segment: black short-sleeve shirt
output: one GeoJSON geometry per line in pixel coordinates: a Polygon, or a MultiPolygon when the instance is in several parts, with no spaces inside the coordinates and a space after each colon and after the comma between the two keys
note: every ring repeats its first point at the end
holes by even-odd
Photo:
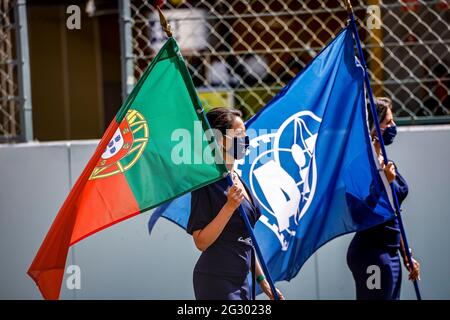
{"type": "MultiPolygon", "coordinates": [[[[193,271],[203,273],[224,276],[243,276],[247,275],[250,269],[252,245],[250,235],[238,210],[236,210],[219,236],[214,243],[209,246],[201,255],[193,271]]],[[[191,193],[191,210],[190,217],[188,222],[187,231],[190,234],[197,230],[202,229],[206,226],[214,219],[225,204],[227,200],[227,195],[228,183],[226,177],[214,183],[196,190],[191,193]]],[[[252,226],[254,226],[261,215],[261,211],[248,188],[242,181],[252,201],[250,202],[245,198],[242,203],[252,226]]]]}

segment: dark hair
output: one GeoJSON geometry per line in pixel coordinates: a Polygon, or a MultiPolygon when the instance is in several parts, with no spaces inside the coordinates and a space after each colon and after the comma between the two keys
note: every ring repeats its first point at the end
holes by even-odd
{"type": "Polygon", "coordinates": [[[217,129],[223,134],[225,134],[227,129],[231,129],[234,121],[236,117],[242,117],[242,112],[239,110],[233,108],[220,107],[210,110],[206,115],[212,129],[217,129]]]}
{"type": "MultiPolygon", "coordinates": [[[[376,108],[378,119],[380,123],[385,119],[387,112],[388,108],[392,110],[393,107],[391,98],[385,97],[376,97],[375,100],[376,108]]],[[[373,127],[374,123],[373,117],[369,107],[368,114],[369,126],[370,130],[373,127]]]]}

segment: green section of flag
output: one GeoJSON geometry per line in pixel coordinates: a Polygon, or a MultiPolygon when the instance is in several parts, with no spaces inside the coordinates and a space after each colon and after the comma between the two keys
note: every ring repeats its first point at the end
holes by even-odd
{"type": "MultiPolygon", "coordinates": [[[[226,171],[226,167],[222,164],[217,164],[213,161],[204,162],[213,159],[213,152],[207,139],[202,139],[204,131],[208,128],[201,112],[201,105],[186,66],[182,58],[175,40],[171,37],[156,56],[131,94],[132,98],[127,101],[125,105],[126,109],[119,111],[118,120],[125,116],[130,117],[134,109],[137,113],[129,119],[135,124],[131,127],[135,140],[142,141],[132,146],[137,146],[146,141],[146,145],[136,162],[125,171],[125,177],[140,207],[141,211],[152,208],[192,190],[220,179],[226,171]],[[180,163],[180,157],[185,160],[189,159],[188,163],[180,163]],[[184,147],[180,152],[180,144],[184,147]]],[[[127,157],[129,161],[135,157],[127,157]]]]}

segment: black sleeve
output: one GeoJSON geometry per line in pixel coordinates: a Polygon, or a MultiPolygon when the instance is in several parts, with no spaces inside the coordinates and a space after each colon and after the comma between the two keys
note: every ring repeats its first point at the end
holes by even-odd
{"type": "Polygon", "coordinates": [[[393,185],[396,190],[396,193],[400,204],[404,201],[408,194],[409,190],[408,184],[407,183],[403,176],[399,173],[397,169],[396,168],[396,173],[397,175],[395,180],[394,181],[393,185]]]}
{"type": "Polygon", "coordinates": [[[213,218],[212,215],[210,203],[207,188],[204,187],[199,189],[195,190],[191,193],[191,208],[190,215],[186,231],[192,235],[194,231],[202,229],[211,222],[213,218]]]}

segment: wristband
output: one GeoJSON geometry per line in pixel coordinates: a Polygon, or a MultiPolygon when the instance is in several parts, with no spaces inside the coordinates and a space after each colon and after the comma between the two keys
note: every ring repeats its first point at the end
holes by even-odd
{"type": "Polygon", "coordinates": [[[258,276],[256,280],[258,284],[259,284],[266,279],[264,275],[262,274],[258,276]]]}

